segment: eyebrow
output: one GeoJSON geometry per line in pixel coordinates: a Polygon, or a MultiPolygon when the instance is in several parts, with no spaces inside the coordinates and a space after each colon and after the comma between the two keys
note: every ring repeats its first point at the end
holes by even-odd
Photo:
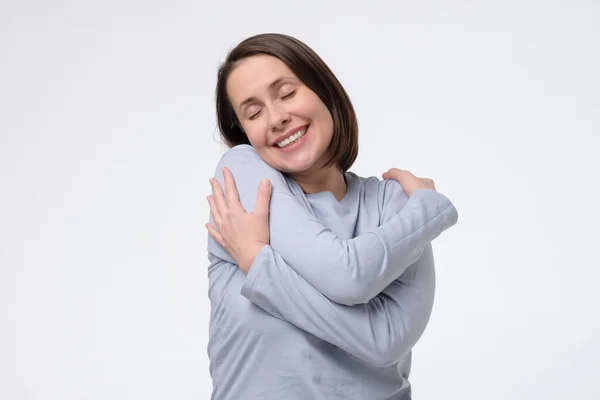
{"type": "MultiPolygon", "coordinates": [[[[278,78],[268,85],[269,89],[272,89],[283,83],[287,81],[295,81],[295,78],[291,77],[280,77],[278,78]]],[[[246,99],[240,103],[238,107],[238,111],[242,111],[241,110],[245,105],[259,100],[255,97],[253,96],[246,99]]]]}

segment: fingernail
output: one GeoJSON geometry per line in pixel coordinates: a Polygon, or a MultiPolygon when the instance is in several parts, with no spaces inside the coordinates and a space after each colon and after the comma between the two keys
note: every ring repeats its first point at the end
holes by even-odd
{"type": "Polygon", "coordinates": [[[260,186],[268,187],[270,182],[268,179],[263,179],[260,184],[262,185],[260,186]]]}

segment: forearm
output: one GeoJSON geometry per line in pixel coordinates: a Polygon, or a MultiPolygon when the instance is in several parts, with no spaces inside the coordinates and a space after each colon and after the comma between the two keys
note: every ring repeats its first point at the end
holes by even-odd
{"type": "Polygon", "coordinates": [[[356,271],[364,272],[369,285],[361,285],[361,276],[356,277],[357,283],[355,290],[356,294],[354,299],[356,303],[363,303],[370,300],[401,275],[422,256],[427,248],[431,249],[431,242],[447,229],[456,223],[458,216],[456,208],[446,197],[432,190],[426,189],[418,189],[413,193],[399,213],[386,220],[377,228],[373,231],[380,239],[382,243],[378,246],[362,241],[366,235],[361,235],[354,239],[356,247],[366,252],[370,251],[375,256],[380,256],[379,269],[368,269],[368,265],[356,267],[356,271]]]}
{"type": "Polygon", "coordinates": [[[333,234],[317,220],[308,220],[297,227],[275,223],[278,219],[285,220],[293,211],[284,212],[283,206],[272,214],[271,246],[294,270],[331,300],[347,305],[366,303],[396,279],[423,254],[425,247],[456,220],[456,211],[453,205],[442,196],[432,191],[421,190],[415,193],[400,212],[378,228],[350,240],[343,240],[333,234]],[[305,231],[301,241],[297,238],[300,230],[305,231]],[[312,236],[308,236],[306,232],[313,232],[312,236]]]}
{"type": "Polygon", "coordinates": [[[345,351],[371,365],[384,366],[398,362],[413,347],[425,328],[431,311],[435,281],[431,248],[426,249],[421,259],[408,270],[405,275],[385,288],[381,294],[366,304],[346,306],[330,301],[292,269],[287,266],[282,258],[267,245],[259,254],[247,277],[242,289],[242,294],[254,303],[275,317],[288,321],[299,328],[335,345],[345,351]]]}

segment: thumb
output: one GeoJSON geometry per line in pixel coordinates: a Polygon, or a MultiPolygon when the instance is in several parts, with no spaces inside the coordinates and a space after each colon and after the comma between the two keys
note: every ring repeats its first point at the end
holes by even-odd
{"type": "Polygon", "coordinates": [[[256,206],[253,213],[263,215],[268,215],[271,195],[272,189],[270,181],[267,179],[263,179],[260,184],[258,190],[256,206]]]}

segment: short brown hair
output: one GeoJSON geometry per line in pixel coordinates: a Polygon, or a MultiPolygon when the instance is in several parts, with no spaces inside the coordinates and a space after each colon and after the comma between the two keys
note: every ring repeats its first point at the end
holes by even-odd
{"type": "Polygon", "coordinates": [[[227,95],[226,87],[227,79],[240,60],[258,54],[266,54],[277,58],[286,64],[302,82],[316,94],[327,107],[332,116],[333,122],[333,135],[328,150],[330,157],[326,166],[336,165],[345,173],[355,161],[358,153],[358,125],[354,109],[347,93],[331,70],[319,56],[305,44],[297,39],[283,34],[268,33],[254,36],[247,38],[230,51],[225,60],[219,69],[216,90],[216,106],[217,118],[221,136],[225,143],[230,147],[242,144],[250,144],[247,136],[243,130],[227,95]]]}

